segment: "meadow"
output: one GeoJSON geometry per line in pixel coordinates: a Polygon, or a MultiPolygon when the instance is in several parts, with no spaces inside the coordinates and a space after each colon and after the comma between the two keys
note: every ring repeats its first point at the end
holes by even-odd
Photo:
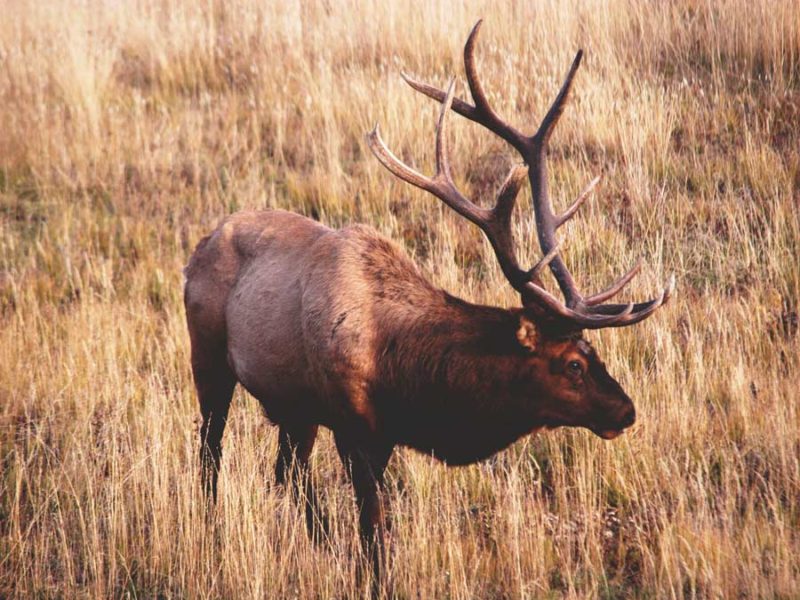
{"type": "MultiPolygon", "coordinates": [[[[597,173],[605,176],[594,197],[565,230],[563,256],[586,289],[598,289],[641,256],[646,266],[627,294],[643,299],[675,272],[678,288],[668,306],[638,326],[588,335],[638,407],[638,424],[611,443],[582,430],[561,429],[529,438],[479,465],[451,469],[412,451],[398,450],[388,467],[394,595],[401,598],[792,598],[800,596],[800,307],[800,3],[796,0],[545,0],[495,3],[481,0],[377,1],[4,0],[0,20],[0,598],[328,598],[368,596],[356,575],[359,553],[354,499],[327,431],[313,453],[313,475],[333,518],[330,543],[316,547],[306,536],[302,512],[272,478],[278,438],[254,399],[237,388],[224,440],[219,509],[210,522],[203,509],[197,466],[199,414],[190,371],[180,272],[196,243],[226,215],[239,209],[286,208],[337,226],[365,222],[403,246],[434,283],[471,301],[511,306],[519,302],[479,232],[431,197],[391,177],[368,151],[363,135],[376,123],[399,156],[432,173],[437,105],[406,86],[401,69],[439,86],[456,75],[465,98],[461,48],[475,20],[485,18],[477,53],[482,79],[498,112],[523,130],[532,131],[555,95],[578,47],[586,52],[573,95],[551,143],[551,195],[557,208],[567,206],[597,173]]],[[[456,181],[471,196],[487,203],[517,155],[483,129],[455,115],[450,120],[456,181]]],[[[528,190],[521,197],[516,227],[528,265],[538,257],[528,190]]]]}

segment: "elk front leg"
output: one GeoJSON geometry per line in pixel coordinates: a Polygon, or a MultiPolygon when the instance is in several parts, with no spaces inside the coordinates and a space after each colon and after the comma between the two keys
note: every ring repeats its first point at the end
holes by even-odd
{"type": "Polygon", "coordinates": [[[385,569],[386,561],[385,532],[386,528],[386,511],[383,491],[384,473],[393,449],[393,445],[378,441],[365,442],[357,437],[341,434],[337,432],[335,438],[337,449],[353,486],[359,511],[359,524],[362,543],[373,571],[373,590],[380,586],[385,569]]]}
{"type": "Polygon", "coordinates": [[[275,469],[276,482],[281,485],[288,483],[292,493],[296,498],[301,489],[304,496],[301,500],[304,505],[307,530],[312,539],[316,542],[322,541],[327,535],[329,530],[327,517],[321,507],[313,486],[309,465],[309,458],[315,442],[318,429],[317,425],[293,425],[281,424],[279,435],[279,449],[275,469]]]}

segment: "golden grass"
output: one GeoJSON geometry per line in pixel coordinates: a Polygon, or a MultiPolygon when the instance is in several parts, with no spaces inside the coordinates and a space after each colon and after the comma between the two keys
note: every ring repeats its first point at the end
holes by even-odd
{"type": "MultiPolygon", "coordinates": [[[[587,287],[597,287],[641,255],[649,265],[630,293],[643,297],[673,270],[679,279],[677,298],[655,317],[634,328],[591,335],[639,408],[639,422],[631,433],[609,444],[582,430],[561,430],[522,442],[483,465],[449,470],[409,451],[398,451],[390,464],[393,575],[398,597],[796,597],[800,588],[800,450],[798,304],[800,289],[800,4],[795,0],[556,1],[493,3],[470,0],[431,2],[255,2],[5,0],[0,33],[0,597],[337,597],[366,595],[355,579],[358,547],[352,497],[326,434],[313,454],[314,475],[334,518],[331,548],[315,548],[306,538],[301,513],[271,478],[277,438],[252,399],[238,391],[226,436],[220,512],[212,526],[203,521],[196,469],[198,414],[189,368],[179,273],[195,242],[223,216],[237,209],[279,206],[314,215],[332,225],[364,221],[404,244],[438,285],[476,301],[510,304],[516,301],[480,236],[423,194],[392,179],[367,152],[363,135],[377,121],[390,145],[415,164],[431,168],[436,105],[408,89],[397,74],[401,68],[440,84],[463,71],[459,52],[475,19],[487,17],[478,50],[481,72],[499,112],[515,123],[533,127],[552,98],[578,46],[588,51],[571,103],[555,135],[551,160],[554,201],[563,207],[598,170],[606,174],[601,190],[568,231],[565,258],[587,287]]],[[[453,148],[460,183],[474,194],[488,194],[515,156],[475,125],[452,119],[453,148]]],[[[529,256],[536,256],[526,200],[519,222],[529,256]]]]}

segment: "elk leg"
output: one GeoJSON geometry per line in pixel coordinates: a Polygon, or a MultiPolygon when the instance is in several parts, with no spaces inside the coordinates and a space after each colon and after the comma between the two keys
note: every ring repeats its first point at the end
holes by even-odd
{"type": "Polygon", "coordinates": [[[203,357],[193,356],[192,365],[194,378],[203,420],[200,430],[200,453],[201,475],[205,497],[215,503],[217,496],[217,482],[222,452],[222,439],[236,379],[223,358],[215,362],[203,360],[203,357]]]}
{"type": "Polygon", "coordinates": [[[364,444],[345,435],[334,433],[338,452],[353,486],[359,510],[359,524],[362,543],[373,571],[373,593],[381,583],[386,563],[385,532],[386,526],[386,513],[383,495],[384,475],[393,447],[384,443],[364,444]]]}
{"type": "Polygon", "coordinates": [[[322,541],[327,535],[329,530],[327,517],[322,509],[314,489],[309,466],[309,458],[315,442],[318,429],[318,425],[302,426],[289,426],[282,424],[279,431],[279,449],[275,467],[275,477],[277,483],[283,485],[288,483],[292,493],[296,499],[302,485],[302,492],[307,530],[312,539],[316,542],[322,541]]]}

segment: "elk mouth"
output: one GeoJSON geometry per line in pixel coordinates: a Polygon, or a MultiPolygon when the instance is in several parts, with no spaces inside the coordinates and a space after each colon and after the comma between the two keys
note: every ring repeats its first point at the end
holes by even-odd
{"type": "Polygon", "coordinates": [[[547,430],[553,430],[565,426],[575,426],[584,427],[599,437],[605,440],[612,440],[623,434],[630,426],[626,424],[619,427],[609,426],[608,424],[598,425],[586,425],[572,424],[559,420],[551,420],[539,426],[547,430]]]}
{"type": "Polygon", "coordinates": [[[589,427],[592,432],[599,437],[605,440],[612,440],[623,434],[633,423],[633,421],[625,422],[611,424],[609,423],[604,423],[589,427]]]}
{"type": "Polygon", "coordinates": [[[606,429],[602,430],[591,430],[598,436],[605,440],[612,440],[621,435],[625,431],[622,429],[617,430],[613,429],[606,429]]]}
{"type": "Polygon", "coordinates": [[[599,418],[588,428],[595,434],[605,440],[612,440],[618,437],[635,423],[636,419],[636,414],[631,403],[629,408],[624,411],[623,414],[612,419],[606,418],[599,418]]]}

